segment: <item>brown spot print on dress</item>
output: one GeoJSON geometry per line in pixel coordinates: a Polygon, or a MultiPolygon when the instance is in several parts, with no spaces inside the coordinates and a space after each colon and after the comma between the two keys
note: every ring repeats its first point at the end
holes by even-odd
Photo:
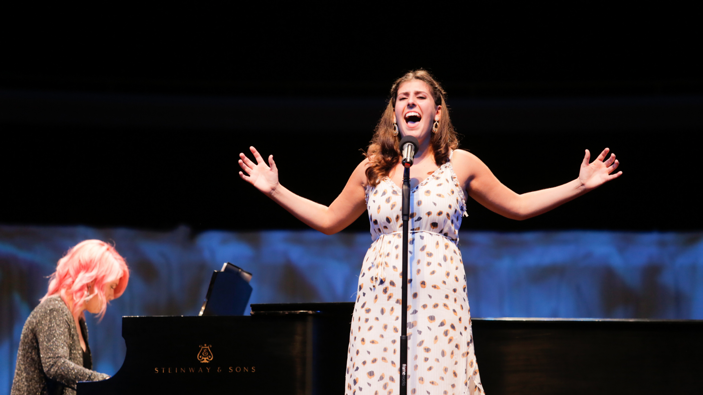
{"type": "MultiPolygon", "coordinates": [[[[417,232],[411,238],[411,261],[414,280],[409,291],[413,323],[408,325],[409,360],[418,366],[409,380],[409,393],[415,395],[438,395],[444,392],[431,385],[430,380],[445,386],[448,394],[466,393],[476,385],[481,392],[479,375],[471,377],[475,369],[466,369],[470,362],[476,367],[472,346],[465,346],[461,340],[472,332],[463,322],[469,322],[470,318],[465,288],[465,278],[457,244],[458,229],[461,224],[464,212],[463,196],[450,163],[446,163],[414,189],[412,199],[416,202],[411,208],[412,230],[417,232]],[[417,372],[431,372],[432,376],[423,376],[424,384],[418,383],[417,372]],[[429,249],[437,258],[429,267],[427,253],[429,249]],[[422,347],[431,347],[433,352],[425,353],[415,345],[422,341],[422,347]],[[444,367],[456,370],[456,376],[442,371],[444,367]],[[428,315],[434,316],[434,322],[426,322],[428,315]],[[422,246],[430,246],[419,253],[422,246]],[[458,341],[462,347],[454,348],[458,341]],[[459,356],[467,352],[465,359],[459,356]],[[431,229],[434,221],[436,229],[431,229]]],[[[388,236],[372,246],[364,261],[362,272],[372,276],[378,263],[380,243],[393,247],[383,250],[385,257],[381,260],[391,266],[400,267],[402,242],[400,222],[384,222],[385,217],[395,220],[400,213],[400,200],[394,198],[386,202],[389,196],[398,196],[401,189],[384,178],[377,187],[367,187],[367,196],[377,196],[375,202],[367,197],[367,205],[373,213],[371,231],[376,241],[382,235],[388,236]],[[374,213],[380,202],[380,214],[374,213]],[[380,199],[383,190],[387,194],[380,199]],[[387,229],[378,229],[386,224],[387,229]],[[372,223],[377,218],[378,225],[372,223]]],[[[372,287],[367,283],[360,290],[359,304],[377,299],[379,308],[366,315],[362,309],[355,310],[356,316],[374,317],[373,331],[364,331],[366,345],[362,346],[358,341],[350,342],[350,358],[348,367],[361,360],[353,354],[360,347],[363,355],[371,357],[376,351],[369,347],[369,339],[377,340],[380,345],[373,345],[378,350],[383,349],[388,351],[376,356],[386,355],[388,360],[397,346],[398,331],[391,332],[390,328],[399,324],[399,314],[379,315],[379,309],[387,303],[376,295],[387,296],[393,290],[381,291],[389,285],[380,284],[377,288],[372,287]]],[[[374,368],[347,374],[347,383],[359,378],[358,384],[345,393],[388,395],[389,390],[397,391],[394,385],[382,390],[381,386],[399,378],[397,368],[391,369],[390,360],[372,365],[367,361],[366,367],[374,366],[374,368]],[[375,375],[372,381],[363,376],[371,369],[375,375]],[[385,374],[385,380],[378,382],[380,374],[385,374]]],[[[395,281],[400,273],[385,269],[386,277],[392,276],[395,281]]],[[[392,305],[400,305],[397,299],[392,305]]]]}

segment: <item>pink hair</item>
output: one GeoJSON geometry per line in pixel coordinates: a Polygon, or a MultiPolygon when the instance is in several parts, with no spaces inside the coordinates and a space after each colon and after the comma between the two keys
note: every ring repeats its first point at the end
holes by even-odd
{"type": "Polygon", "coordinates": [[[72,314],[75,318],[82,314],[86,300],[92,297],[97,297],[101,304],[101,309],[98,315],[101,319],[106,312],[107,300],[104,290],[106,284],[120,279],[114,293],[115,298],[122,295],[127,286],[129,278],[129,270],[125,260],[116,250],[113,246],[99,240],[85,240],[72,248],[58,262],[56,270],[50,277],[48,292],[41,300],[42,301],[51,296],[59,294],[64,301],[73,300],[72,314]],[[88,295],[88,285],[92,285],[93,295],[88,295]]]}

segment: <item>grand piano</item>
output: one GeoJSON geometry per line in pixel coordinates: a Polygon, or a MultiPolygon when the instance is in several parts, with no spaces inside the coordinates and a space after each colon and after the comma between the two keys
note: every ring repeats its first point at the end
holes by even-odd
{"type": "MultiPolygon", "coordinates": [[[[345,364],[353,303],[322,303],[318,304],[280,304],[252,305],[252,315],[243,317],[213,316],[209,317],[165,316],[123,317],[122,332],[127,348],[124,364],[112,378],[101,382],[78,384],[77,395],[144,394],[272,394],[295,395],[342,394],[344,390],[345,364]]],[[[605,320],[514,319],[473,319],[473,327],[476,353],[485,390],[489,394],[703,394],[703,321],[605,320]]]]}

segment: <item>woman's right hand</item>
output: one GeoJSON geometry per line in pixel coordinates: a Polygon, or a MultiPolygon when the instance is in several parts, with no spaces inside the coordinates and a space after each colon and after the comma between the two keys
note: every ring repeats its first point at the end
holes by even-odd
{"type": "Polygon", "coordinates": [[[267,165],[257,150],[252,146],[250,149],[257,163],[252,162],[245,154],[240,153],[240,159],[238,162],[243,171],[239,172],[240,177],[251,184],[260,191],[266,195],[271,196],[275,192],[276,188],[279,184],[278,179],[278,170],[271,154],[269,157],[267,165]]]}

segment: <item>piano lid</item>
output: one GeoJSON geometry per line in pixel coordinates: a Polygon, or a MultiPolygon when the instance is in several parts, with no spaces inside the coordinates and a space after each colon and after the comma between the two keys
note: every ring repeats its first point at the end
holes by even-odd
{"type": "Polygon", "coordinates": [[[351,319],[354,307],[354,302],[339,302],[337,303],[282,303],[260,304],[251,304],[251,315],[255,316],[274,315],[287,315],[292,314],[315,315],[342,316],[351,319]]]}

